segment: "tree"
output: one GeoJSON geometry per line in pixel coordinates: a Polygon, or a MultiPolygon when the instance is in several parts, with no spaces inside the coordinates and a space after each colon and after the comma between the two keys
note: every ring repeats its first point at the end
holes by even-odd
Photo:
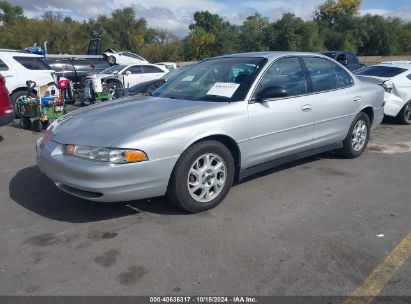
{"type": "Polygon", "coordinates": [[[205,32],[210,34],[214,36],[215,42],[214,46],[216,50],[215,53],[220,54],[226,54],[235,52],[238,50],[239,38],[239,32],[237,27],[233,25],[226,21],[217,14],[212,14],[208,11],[200,11],[194,13],[194,23],[190,24],[189,27],[190,31],[201,29],[205,32]]]}
{"type": "Polygon", "coordinates": [[[323,42],[319,35],[319,29],[317,24],[311,21],[306,22],[300,18],[291,13],[286,13],[275,23],[270,25],[266,30],[267,34],[266,36],[270,50],[279,50],[302,51],[318,51],[324,48],[323,42]]]}
{"type": "Polygon", "coordinates": [[[22,7],[18,5],[14,6],[7,1],[0,1],[0,24],[6,25],[10,25],[14,24],[18,21],[22,21],[24,18],[23,11],[22,7]]]}
{"type": "Polygon", "coordinates": [[[241,44],[240,49],[245,52],[252,51],[263,51],[268,50],[268,46],[265,39],[266,31],[267,26],[268,27],[269,23],[268,19],[261,16],[261,15],[257,13],[247,17],[240,28],[240,33],[241,31],[240,38],[241,44]]]}
{"type": "Polygon", "coordinates": [[[216,48],[216,38],[214,34],[205,31],[201,26],[190,31],[188,35],[184,40],[183,44],[183,48],[184,58],[190,60],[199,60],[217,55],[216,48]]]}
{"type": "Polygon", "coordinates": [[[315,21],[322,21],[328,23],[329,25],[333,25],[337,23],[340,18],[346,16],[353,16],[358,14],[359,10],[362,0],[327,0],[324,4],[320,5],[315,14],[315,21]]]}

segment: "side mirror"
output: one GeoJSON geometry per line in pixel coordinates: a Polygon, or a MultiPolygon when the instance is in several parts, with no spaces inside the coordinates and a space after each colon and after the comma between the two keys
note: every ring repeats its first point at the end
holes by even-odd
{"type": "Polygon", "coordinates": [[[267,99],[277,98],[286,97],[288,94],[285,88],[284,88],[280,86],[268,86],[261,91],[256,94],[256,96],[255,100],[258,101],[263,101],[267,99]]]}
{"type": "Polygon", "coordinates": [[[127,71],[125,72],[126,76],[130,76],[132,74],[131,71],[127,71]]]}

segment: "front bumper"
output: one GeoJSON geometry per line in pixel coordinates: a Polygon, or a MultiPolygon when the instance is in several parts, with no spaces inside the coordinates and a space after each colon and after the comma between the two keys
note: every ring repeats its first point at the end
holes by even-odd
{"type": "Polygon", "coordinates": [[[146,161],[138,163],[122,164],[113,164],[100,162],[63,155],[61,145],[50,140],[45,146],[40,138],[36,144],[37,156],[37,162],[41,171],[46,175],[62,190],[78,197],[94,201],[108,202],[127,201],[148,198],[165,195],[171,173],[178,158],[178,156],[157,160],[146,161]]]}

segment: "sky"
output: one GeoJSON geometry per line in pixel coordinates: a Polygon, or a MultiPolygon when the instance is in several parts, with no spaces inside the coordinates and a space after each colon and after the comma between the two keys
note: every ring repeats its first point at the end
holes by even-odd
{"type": "MultiPolygon", "coordinates": [[[[281,17],[283,13],[290,12],[306,20],[312,18],[314,10],[325,0],[199,0],[77,0],[8,0],[14,5],[22,6],[27,16],[34,17],[41,16],[45,10],[57,11],[76,20],[94,18],[100,14],[110,14],[114,9],[132,6],[135,9],[137,16],[145,18],[148,22],[149,27],[165,29],[181,37],[185,36],[188,31],[188,25],[192,22],[194,12],[201,10],[207,10],[220,16],[234,24],[241,24],[246,17],[257,12],[273,21],[281,17]]],[[[411,0],[363,0],[360,10],[360,14],[375,14],[394,17],[399,17],[407,21],[411,21],[411,0]]]]}

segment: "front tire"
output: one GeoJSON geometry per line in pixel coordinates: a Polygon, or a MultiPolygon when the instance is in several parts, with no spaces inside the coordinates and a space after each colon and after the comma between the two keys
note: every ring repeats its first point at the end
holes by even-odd
{"type": "Polygon", "coordinates": [[[404,105],[404,106],[399,113],[397,117],[398,121],[402,124],[406,124],[405,125],[411,124],[411,100],[404,105]]]}
{"type": "Polygon", "coordinates": [[[190,147],[182,154],[173,171],[168,188],[167,195],[174,204],[186,211],[192,213],[198,213],[215,207],[221,203],[228,193],[233,183],[235,170],[235,166],[233,156],[227,147],[218,141],[208,140],[194,144],[190,147]]]}
{"type": "Polygon", "coordinates": [[[355,118],[352,123],[346,138],[343,143],[342,155],[348,158],[354,158],[359,157],[363,153],[366,148],[368,144],[370,133],[370,120],[367,114],[361,111],[355,118]]]}

